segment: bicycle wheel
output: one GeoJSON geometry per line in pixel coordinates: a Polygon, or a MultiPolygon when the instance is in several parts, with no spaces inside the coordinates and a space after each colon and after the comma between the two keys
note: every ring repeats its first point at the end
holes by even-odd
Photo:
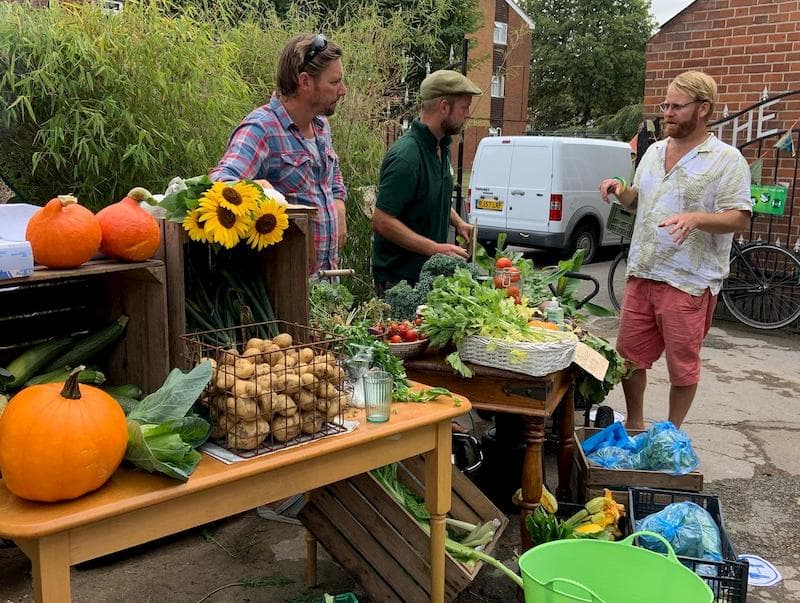
{"type": "Polygon", "coordinates": [[[609,269],[607,282],[610,301],[615,310],[619,312],[623,301],[626,282],[628,248],[624,247],[614,259],[609,269]]]}
{"type": "Polygon", "coordinates": [[[755,244],[741,249],[741,255],[735,255],[731,262],[729,275],[723,285],[721,298],[732,315],[746,325],[760,329],[776,329],[790,324],[800,317],[800,260],[786,249],[770,244],[755,244]]]}

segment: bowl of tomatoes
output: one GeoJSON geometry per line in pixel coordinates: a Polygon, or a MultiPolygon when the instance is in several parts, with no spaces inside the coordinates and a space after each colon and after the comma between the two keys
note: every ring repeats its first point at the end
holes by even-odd
{"type": "Polygon", "coordinates": [[[429,341],[425,334],[418,331],[422,320],[418,318],[414,321],[405,320],[401,321],[393,321],[387,324],[385,328],[380,331],[380,336],[387,344],[391,353],[399,357],[404,359],[416,357],[424,352],[428,346],[429,341]]]}

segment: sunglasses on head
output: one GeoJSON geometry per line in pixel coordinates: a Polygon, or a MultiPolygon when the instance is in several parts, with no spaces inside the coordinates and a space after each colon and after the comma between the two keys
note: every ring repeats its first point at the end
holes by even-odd
{"type": "Polygon", "coordinates": [[[304,57],[302,68],[303,68],[314,59],[317,55],[325,50],[328,45],[328,41],[323,34],[316,34],[312,40],[311,44],[304,57]]]}

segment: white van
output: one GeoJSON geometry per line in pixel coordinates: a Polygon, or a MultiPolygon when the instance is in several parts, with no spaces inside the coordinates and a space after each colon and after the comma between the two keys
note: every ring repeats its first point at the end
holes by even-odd
{"type": "Polygon", "coordinates": [[[467,212],[470,221],[477,220],[479,242],[491,248],[496,242],[498,234],[507,232],[507,245],[559,249],[570,255],[579,247],[585,250],[585,262],[592,261],[600,245],[619,243],[619,236],[606,231],[606,224],[610,205],[602,200],[598,186],[602,179],[617,176],[629,179],[632,171],[631,149],[628,143],[601,139],[540,136],[502,136],[485,138],[480,141],[473,164],[467,200],[467,212]]]}

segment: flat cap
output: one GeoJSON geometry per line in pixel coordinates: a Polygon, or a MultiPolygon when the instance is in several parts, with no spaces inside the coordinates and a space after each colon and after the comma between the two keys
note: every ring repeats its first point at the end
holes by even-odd
{"type": "Polygon", "coordinates": [[[472,82],[466,77],[460,73],[452,70],[437,70],[426,77],[421,84],[420,89],[420,96],[423,101],[450,95],[470,95],[474,96],[481,95],[482,91],[472,82]]]}

